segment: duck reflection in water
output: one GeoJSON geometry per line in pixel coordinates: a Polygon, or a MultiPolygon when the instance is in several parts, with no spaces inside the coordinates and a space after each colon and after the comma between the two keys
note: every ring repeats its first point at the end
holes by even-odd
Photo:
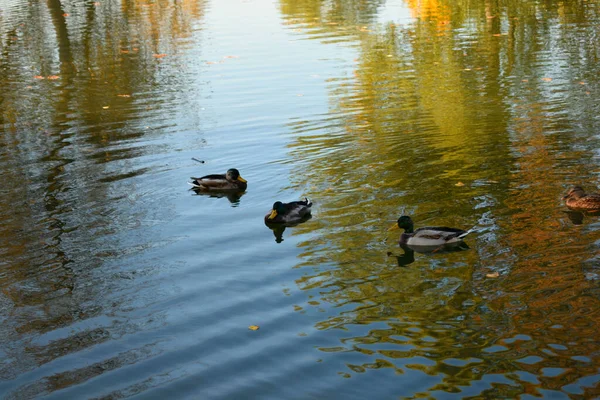
{"type": "Polygon", "coordinates": [[[388,251],[387,255],[396,257],[398,266],[403,267],[409,265],[415,261],[414,253],[427,254],[439,254],[462,251],[470,249],[470,248],[465,242],[460,242],[456,243],[437,246],[419,246],[403,244],[399,244],[399,246],[404,252],[400,256],[388,251]]]}
{"type": "Polygon", "coordinates": [[[568,217],[574,225],[579,225],[583,224],[584,217],[586,216],[590,217],[591,216],[600,216],[600,210],[588,211],[580,211],[571,210],[567,211],[563,212],[566,213],[568,217]]]}
{"type": "Polygon", "coordinates": [[[247,192],[243,191],[235,191],[211,192],[196,188],[190,188],[196,195],[206,196],[216,198],[221,198],[226,197],[230,202],[233,207],[235,207],[239,205],[241,197],[247,192]]]}
{"type": "Polygon", "coordinates": [[[307,221],[313,217],[309,214],[302,219],[297,222],[293,223],[281,223],[277,224],[269,223],[265,221],[265,225],[272,230],[275,237],[275,241],[280,244],[284,240],[282,235],[287,227],[293,227],[307,221]]]}
{"type": "Polygon", "coordinates": [[[265,225],[271,229],[275,237],[275,241],[280,244],[283,240],[283,233],[287,227],[293,227],[305,222],[312,218],[311,212],[312,202],[307,198],[302,201],[296,201],[288,203],[283,203],[279,201],[274,203],[272,209],[264,218],[265,225]]]}

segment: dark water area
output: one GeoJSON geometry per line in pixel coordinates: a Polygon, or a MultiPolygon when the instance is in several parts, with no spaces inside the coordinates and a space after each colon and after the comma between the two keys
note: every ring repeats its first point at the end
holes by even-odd
{"type": "Polygon", "coordinates": [[[595,192],[600,185],[600,7],[599,1],[539,2],[240,0],[58,1],[32,2],[0,1],[0,267],[0,397],[8,399],[52,398],[353,399],[425,398],[588,399],[600,397],[600,216],[569,212],[561,198],[573,184],[595,192]],[[473,228],[464,251],[420,253],[398,247],[399,233],[386,230],[403,213],[411,215],[417,227],[431,225],[473,228]],[[223,172],[234,166],[248,182],[247,192],[237,196],[198,195],[186,183],[190,177],[223,172]],[[312,219],[274,232],[262,222],[276,200],[293,201],[306,196],[314,202],[312,219]]]}

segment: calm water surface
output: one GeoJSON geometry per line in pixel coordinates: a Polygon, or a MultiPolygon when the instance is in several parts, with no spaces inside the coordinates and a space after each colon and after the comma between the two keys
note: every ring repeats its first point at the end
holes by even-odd
{"type": "Polygon", "coordinates": [[[0,2],[0,173],[0,393],[6,399],[53,398],[335,399],[458,398],[587,399],[600,397],[600,218],[567,212],[560,199],[570,185],[581,184],[594,191],[600,184],[600,2],[596,0],[557,2],[349,0],[108,0],[31,2],[6,0],[0,2]],[[398,234],[386,229],[403,212],[412,215],[416,225],[475,227],[466,251],[430,254],[406,252],[397,247],[398,234]],[[242,197],[208,197],[189,191],[185,181],[191,176],[222,172],[236,166],[250,185],[242,197]],[[273,233],[261,220],[275,200],[292,201],[308,195],[315,204],[311,221],[273,233]]]}

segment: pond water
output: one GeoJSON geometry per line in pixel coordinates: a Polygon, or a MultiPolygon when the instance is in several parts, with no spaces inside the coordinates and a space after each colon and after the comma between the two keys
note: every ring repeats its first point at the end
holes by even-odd
{"type": "Polygon", "coordinates": [[[0,191],[0,393],[5,399],[52,398],[150,398],[257,399],[522,398],[583,399],[600,397],[600,218],[567,211],[561,198],[574,183],[594,191],[600,183],[600,2],[360,0],[108,0],[31,2],[8,0],[0,3],[0,171],[4,180],[0,191]],[[417,226],[438,225],[473,228],[464,251],[425,254],[401,250],[389,226],[403,213],[411,215],[417,226]],[[207,197],[189,190],[188,177],[223,172],[235,166],[250,185],[242,196],[207,197]],[[262,223],[275,200],[292,201],[305,196],[314,201],[312,220],[276,233],[262,223]]]}

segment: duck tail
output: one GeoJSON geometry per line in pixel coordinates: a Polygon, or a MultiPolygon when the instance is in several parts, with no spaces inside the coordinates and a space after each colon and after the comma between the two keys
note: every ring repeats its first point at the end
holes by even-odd
{"type": "Polygon", "coordinates": [[[476,229],[473,228],[469,229],[463,233],[458,236],[459,239],[462,239],[471,233],[475,231],[475,230],[476,229]]]}
{"type": "Polygon", "coordinates": [[[307,207],[311,207],[312,205],[312,204],[311,200],[307,197],[305,197],[304,202],[305,202],[307,207]]]}
{"type": "Polygon", "coordinates": [[[189,182],[189,180],[187,183],[192,186],[198,188],[196,187],[200,187],[200,183],[198,182],[198,178],[192,177],[189,178],[193,181],[189,182]]]}

